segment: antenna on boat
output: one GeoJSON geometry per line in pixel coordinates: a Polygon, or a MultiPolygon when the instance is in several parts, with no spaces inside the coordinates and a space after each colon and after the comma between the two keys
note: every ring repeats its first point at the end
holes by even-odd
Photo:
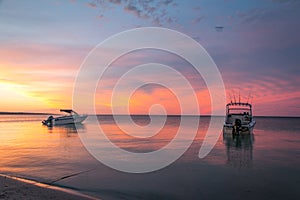
{"type": "Polygon", "coordinates": [[[240,88],[239,91],[239,104],[241,102],[240,99],[241,99],[240,96],[240,88]]]}
{"type": "Polygon", "coordinates": [[[252,104],[253,98],[253,96],[251,96],[251,103],[249,104],[252,104]]]}
{"type": "Polygon", "coordinates": [[[234,102],[236,103],[236,101],[235,92],[233,91],[234,102]]]}
{"type": "Polygon", "coordinates": [[[231,93],[229,93],[230,101],[231,104],[232,102],[232,98],[231,93]]]}
{"type": "Polygon", "coordinates": [[[251,98],[251,92],[249,92],[247,99],[247,104],[249,101],[250,96],[251,98]]]}

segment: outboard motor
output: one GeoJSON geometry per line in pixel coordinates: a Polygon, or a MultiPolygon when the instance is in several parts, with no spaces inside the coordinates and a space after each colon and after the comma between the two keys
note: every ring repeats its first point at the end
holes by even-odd
{"type": "Polygon", "coordinates": [[[47,126],[53,126],[53,119],[54,119],[52,115],[51,116],[50,115],[46,121],[47,123],[47,126]]]}
{"type": "Polygon", "coordinates": [[[242,124],[240,119],[235,119],[235,123],[234,124],[232,132],[233,130],[233,134],[239,134],[241,127],[242,124]]]}

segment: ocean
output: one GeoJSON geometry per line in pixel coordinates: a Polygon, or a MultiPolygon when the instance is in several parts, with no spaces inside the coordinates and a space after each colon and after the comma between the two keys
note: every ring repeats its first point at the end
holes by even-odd
{"type": "MultiPolygon", "coordinates": [[[[97,131],[99,126],[98,122],[89,118],[81,125],[77,127],[73,125],[53,127],[42,126],[41,121],[49,116],[42,115],[0,115],[0,173],[24,178],[71,189],[103,199],[257,199],[300,199],[300,118],[260,117],[255,118],[257,123],[252,134],[233,137],[231,134],[221,134],[212,151],[206,157],[199,159],[198,154],[210,122],[210,117],[200,117],[197,134],[191,145],[183,155],[173,163],[156,171],[145,173],[125,173],[109,167],[101,163],[90,154],[81,141],[77,129],[81,132],[97,131]]],[[[144,132],[137,132],[141,137],[135,138],[125,133],[115,122],[113,116],[98,116],[98,121],[112,143],[127,151],[141,154],[158,150],[165,147],[175,136],[179,127],[183,125],[183,129],[188,137],[193,132],[189,124],[181,124],[182,118],[192,123],[199,117],[193,116],[168,116],[162,129],[156,134],[157,126],[148,127],[144,132]],[[151,136],[144,139],[143,134],[151,136]]],[[[149,116],[133,116],[134,122],[141,127],[147,125],[150,121],[149,116]]],[[[108,148],[104,141],[98,141],[105,153],[103,158],[117,156],[107,154],[108,148]]],[[[183,137],[175,144],[174,151],[186,144],[183,137]]],[[[130,131],[131,125],[124,119],[119,122],[130,131]]],[[[162,116],[153,116],[159,122],[162,116]]],[[[122,159],[126,161],[126,157],[116,157],[116,159],[122,159]]]]}

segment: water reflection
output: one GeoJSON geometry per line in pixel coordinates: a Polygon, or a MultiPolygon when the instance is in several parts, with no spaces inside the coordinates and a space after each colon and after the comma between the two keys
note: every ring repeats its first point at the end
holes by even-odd
{"type": "Polygon", "coordinates": [[[65,137],[70,137],[77,136],[77,131],[78,129],[83,130],[85,130],[85,125],[81,124],[76,124],[76,127],[75,124],[67,124],[65,125],[48,126],[47,126],[48,132],[49,133],[54,134],[52,133],[57,133],[67,136],[65,137]]]}
{"type": "MultiPolygon", "coordinates": [[[[277,118],[256,118],[258,123],[255,129],[255,145],[254,143],[254,134],[248,135],[233,136],[231,133],[220,138],[211,153],[201,161],[198,156],[199,150],[206,134],[210,121],[210,117],[201,117],[198,132],[194,142],[184,155],[173,164],[164,169],[153,173],[141,174],[129,174],[118,172],[105,166],[93,158],[86,150],[81,142],[74,125],[60,126],[50,128],[41,125],[41,121],[48,116],[0,116],[0,172],[34,179],[46,182],[51,182],[76,173],[96,169],[85,173],[61,180],[57,184],[65,187],[74,188],[91,193],[95,192],[97,196],[115,199],[198,199],[208,197],[212,199],[238,199],[245,196],[253,199],[269,194],[260,191],[277,191],[278,199],[283,199],[289,195],[298,194],[299,166],[299,150],[300,118],[295,119],[277,118]],[[282,185],[286,186],[284,191],[280,190],[282,185]],[[228,186],[228,180],[235,180],[228,186]],[[241,188],[237,193],[236,188],[241,188]],[[273,186],[278,186],[275,190],[273,186]]],[[[99,121],[102,128],[113,143],[126,150],[136,152],[150,152],[163,147],[174,138],[180,124],[180,117],[168,117],[165,127],[151,138],[133,138],[119,129],[112,116],[99,116],[99,121]]],[[[98,121],[92,121],[88,119],[81,127],[86,132],[98,130],[98,121]]],[[[150,120],[146,117],[139,116],[134,118],[135,122],[140,125],[146,125],[150,120]]],[[[96,140],[102,148],[104,152],[109,151],[106,142],[96,140]]],[[[186,128],[186,134],[192,134],[188,124],[186,128]]],[[[184,143],[178,142],[177,148],[182,148],[184,143]]],[[[191,124],[195,118],[188,116],[191,124]]],[[[125,120],[121,122],[125,126],[129,125],[125,120]]],[[[145,131],[153,132],[153,128],[145,131]]],[[[108,152],[107,156],[113,156],[108,152]]],[[[120,156],[116,158],[126,159],[120,156]]],[[[263,196],[266,200],[268,196],[263,196]]]]}
{"type": "Polygon", "coordinates": [[[247,134],[241,134],[237,135],[235,134],[223,133],[223,143],[225,144],[226,148],[227,160],[227,164],[236,168],[245,168],[252,167],[253,153],[253,149],[254,137],[253,133],[247,134]]]}
{"type": "Polygon", "coordinates": [[[25,116],[21,116],[19,121],[14,121],[14,116],[10,116],[6,118],[2,117],[0,124],[0,139],[1,143],[0,148],[0,169],[1,173],[18,174],[25,177],[42,177],[46,179],[50,179],[59,177],[69,173],[71,171],[80,171],[85,168],[85,162],[91,162],[92,159],[83,147],[77,133],[78,128],[85,129],[85,125],[79,125],[76,127],[73,125],[69,125],[50,127],[44,126],[40,123],[44,116],[36,116],[36,117],[24,115],[25,116]]]}

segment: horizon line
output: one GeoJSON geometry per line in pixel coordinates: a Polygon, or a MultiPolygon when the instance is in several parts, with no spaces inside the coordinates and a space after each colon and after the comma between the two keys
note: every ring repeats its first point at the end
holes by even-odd
{"type": "MultiPolygon", "coordinates": [[[[213,115],[205,114],[201,115],[187,114],[182,115],[178,114],[169,114],[165,115],[159,114],[150,114],[152,115],[146,114],[106,114],[101,114],[97,113],[96,116],[111,116],[115,115],[120,116],[167,116],[171,117],[186,116],[192,116],[197,117],[195,116],[204,117],[224,117],[227,115],[221,116],[223,115],[213,115]]],[[[60,115],[57,113],[52,113],[34,112],[20,112],[0,111],[0,115],[60,115]]],[[[267,118],[267,117],[272,118],[300,118],[300,116],[285,116],[263,115],[254,115],[254,117],[267,118]]],[[[96,114],[86,114],[89,116],[93,116],[96,114]]]]}

